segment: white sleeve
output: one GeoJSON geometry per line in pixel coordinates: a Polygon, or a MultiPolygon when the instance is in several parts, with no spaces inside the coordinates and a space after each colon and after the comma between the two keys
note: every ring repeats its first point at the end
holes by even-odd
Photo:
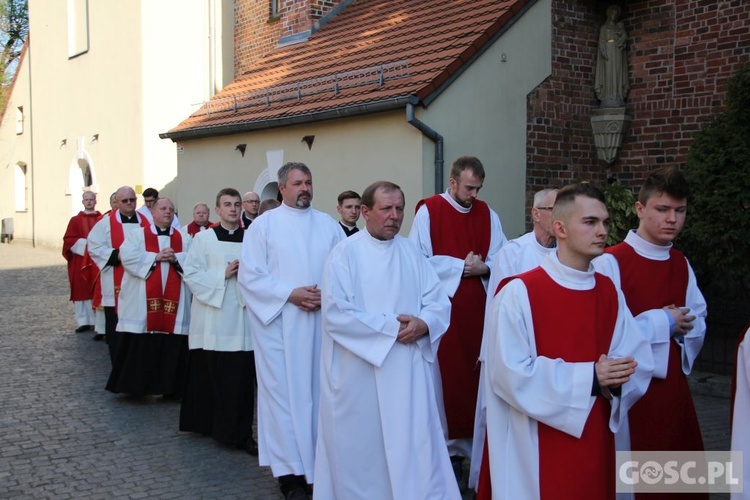
{"type": "Polygon", "coordinates": [[[693,270],[688,261],[688,283],[686,295],[686,303],[683,305],[691,310],[687,313],[696,317],[692,324],[693,328],[688,333],[683,336],[675,336],[674,338],[681,348],[682,370],[686,375],[691,372],[694,362],[701,350],[704,342],[706,330],[707,304],[697,285],[697,281],[693,270]]]}
{"type": "Polygon", "coordinates": [[[321,300],[323,329],[330,335],[337,344],[374,366],[380,367],[396,341],[400,325],[396,314],[367,312],[355,304],[352,292],[355,289],[346,256],[340,247],[336,247],[329,255],[324,268],[321,292],[321,300]]]}
{"type": "Polygon", "coordinates": [[[132,275],[145,280],[150,274],[154,266],[157,253],[145,251],[145,240],[143,230],[136,230],[130,232],[126,237],[120,249],[120,260],[125,270],[132,275]]]}
{"type": "MultiPolygon", "coordinates": [[[[650,342],[654,361],[653,376],[662,379],[666,378],[668,369],[669,352],[671,339],[669,313],[662,309],[651,309],[643,312],[634,317],[642,336],[650,342]]],[[[613,255],[606,253],[594,259],[593,264],[596,271],[610,278],[620,292],[621,286],[619,264],[613,255]]]]}
{"type": "Polygon", "coordinates": [[[223,302],[227,281],[225,277],[226,268],[211,267],[206,244],[207,238],[203,238],[196,235],[187,254],[183,268],[183,279],[193,295],[193,299],[211,307],[220,308],[223,302]]]}
{"type": "Polygon", "coordinates": [[[612,359],[629,357],[633,357],[637,363],[636,371],[622,387],[620,396],[612,399],[611,404],[610,428],[614,433],[618,432],[620,425],[624,421],[629,410],[637,400],[644,395],[650,383],[654,368],[653,347],[644,335],[640,324],[632,315],[626,305],[624,296],[621,290],[617,289],[618,299],[618,314],[615,329],[607,356],[612,359]]]}
{"type": "Polygon", "coordinates": [[[92,259],[99,269],[103,271],[114,249],[111,245],[110,226],[109,215],[106,215],[96,223],[90,232],[87,239],[88,243],[88,251],[92,259]]]}
{"type": "Polygon", "coordinates": [[[265,326],[270,324],[282,311],[295,287],[281,281],[274,276],[269,268],[267,251],[268,247],[268,218],[258,217],[250,226],[243,239],[238,276],[238,283],[244,302],[265,326]]]}
{"type": "MultiPolygon", "coordinates": [[[[488,255],[484,256],[484,261],[490,270],[490,277],[482,277],[482,281],[485,286],[488,296],[492,293],[494,293],[494,289],[490,289],[493,282],[492,272],[494,262],[501,250],[508,241],[503,232],[501,223],[498,214],[490,208],[491,234],[490,245],[488,255]]],[[[495,288],[499,282],[499,280],[496,281],[495,288]]]]}
{"type": "Polygon", "coordinates": [[[71,252],[77,255],[82,256],[84,255],[86,249],[87,241],[85,238],[79,238],[70,248],[71,252]]]}
{"type": "Polygon", "coordinates": [[[533,324],[528,296],[525,286],[521,280],[513,280],[504,287],[493,301],[487,340],[487,358],[485,362],[488,384],[492,391],[518,411],[536,420],[577,438],[581,436],[595,399],[591,394],[594,372],[594,362],[568,362],[537,355],[536,351],[533,324]]]}
{"type": "Polygon", "coordinates": [[[429,261],[439,278],[449,297],[453,297],[460,283],[463,274],[464,264],[464,260],[444,255],[433,256],[433,249],[431,244],[429,211],[427,209],[426,205],[422,205],[417,212],[413,222],[409,237],[417,246],[420,251],[429,261]]]}

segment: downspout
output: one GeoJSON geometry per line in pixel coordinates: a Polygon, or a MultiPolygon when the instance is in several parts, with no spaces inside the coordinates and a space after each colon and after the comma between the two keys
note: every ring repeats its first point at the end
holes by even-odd
{"type": "Polygon", "coordinates": [[[406,119],[408,123],[416,128],[425,136],[429,139],[434,142],[435,146],[434,173],[435,189],[435,193],[439,194],[444,191],[443,176],[443,167],[444,163],[443,152],[444,147],[443,136],[415,117],[414,105],[411,103],[406,103],[406,119]]]}

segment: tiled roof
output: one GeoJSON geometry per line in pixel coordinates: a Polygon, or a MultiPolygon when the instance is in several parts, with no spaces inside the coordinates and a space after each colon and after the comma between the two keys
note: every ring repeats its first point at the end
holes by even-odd
{"type": "Polygon", "coordinates": [[[398,108],[430,100],[459,73],[518,17],[524,7],[534,0],[355,0],[344,8],[304,42],[274,49],[255,64],[251,71],[239,77],[175,128],[162,136],[175,140],[219,135],[398,108]]]}

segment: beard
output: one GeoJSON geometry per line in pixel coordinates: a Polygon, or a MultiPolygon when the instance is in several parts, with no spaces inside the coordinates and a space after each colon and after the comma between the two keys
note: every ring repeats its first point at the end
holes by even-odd
{"type": "Polygon", "coordinates": [[[311,203],[311,196],[307,193],[301,193],[297,198],[295,202],[295,205],[299,208],[306,208],[310,207],[311,203]],[[307,198],[302,200],[302,196],[307,196],[307,198]]]}

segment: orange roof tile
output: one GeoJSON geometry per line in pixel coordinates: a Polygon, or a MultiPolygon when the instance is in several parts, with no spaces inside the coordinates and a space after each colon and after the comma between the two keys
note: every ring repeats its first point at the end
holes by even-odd
{"type": "Polygon", "coordinates": [[[344,8],[304,42],[275,49],[260,59],[248,73],[241,75],[184,121],[161,137],[177,140],[227,134],[401,108],[408,102],[427,104],[500,34],[505,31],[532,0],[400,0],[356,0],[344,8]]]}

